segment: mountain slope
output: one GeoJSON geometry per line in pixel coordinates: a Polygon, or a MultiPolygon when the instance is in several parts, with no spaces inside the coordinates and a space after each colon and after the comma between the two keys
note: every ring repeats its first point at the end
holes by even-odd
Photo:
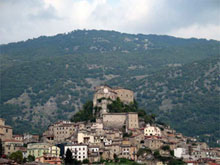
{"type": "MultiPolygon", "coordinates": [[[[137,92],[138,100],[148,111],[158,114],[159,120],[163,121],[169,124],[178,131],[182,132],[186,135],[193,136],[197,135],[202,139],[206,139],[207,141],[212,143],[217,141],[220,137],[220,131],[219,127],[220,119],[220,79],[219,75],[220,63],[220,58],[213,58],[195,62],[191,64],[184,65],[180,67],[172,67],[162,71],[158,72],[140,80],[138,85],[133,89],[137,92]]],[[[131,82],[131,86],[136,83],[131,82]]]]}
{"type": "MultiPolygon", "coordinates": [[[[120,86],[130,88],[136,92],[138,102],[150,113],[156,113],[159,119],[170,124],[179,131],[183,132],[188,135],[201,135],[210,134],[212,138],[219,130],[213,120],[218,121],[219,104],[218,100],[219,96],[219,79],[218,75],[219,67],[219,42],[213,40],[183,39],[168,36],[146,35],[139,34],[139,35],[126,34],[112,31],[94,31],[76,31],[66,34],[61,34],[51,37],[41,37],[23,42],[13,43],[0,46],[0,57],[1,63],[0,67],[1,87],[0,112],[0,116],[6,118],[8,123],[15,127],[15,131],[19,133],[28,130],[35,132],[42,132],[42,128],[46,129],[47,125],[59,119],[67,119],[87,101],[92,99],[95,86],[106,83],[113,86],[120,86]],[[192,121],[204,121],[202,130],[200,127],[201,123],[192,121]],[[188,125],[192,125],[192,130],[187,129],[188,125]]],[[[212,141],[216,141],[215,137],[212,141]]]]}

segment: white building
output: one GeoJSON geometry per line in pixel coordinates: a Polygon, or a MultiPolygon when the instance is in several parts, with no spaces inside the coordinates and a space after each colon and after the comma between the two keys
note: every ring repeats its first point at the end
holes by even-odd
{"type": "Polygon", "coordinates": [[[88,159],[88,146],[85,144],[72,144],[74,145],[69,145],[65,146],[65,155],[67,150],[67,148],[68,150],[69,148],[72,153],[73,158],[78,160],[79,161],[83,161],[84,159],[88,159]]]}
{"type": "Polygon", "coordinates": [[[94,143],[94,136],[89,134],[86,132],[78,132],[77,139],[78,143],[86,143],[84,144],[94,143]]]}
{"type": "Polygon", "coordinates": [[[178,148],[174,149],[174,156],[178,158],[182,158],[184,154],[185,156],[186,154],[186,149],[184,148],[178,148]]]}
{"type": "Polygon", "coordinates": [[[104,145],[111,145],[112,143],[112,139],[105,138],[103,139],[104,145]]]}
{"type": "Polygon", "coordinates": [[[153,126],[147,125],[144,129],[144,135],[147,136],[157,136],[161,137],[161,132],[160,128],[159,128],[155,126],[153,126]]]}

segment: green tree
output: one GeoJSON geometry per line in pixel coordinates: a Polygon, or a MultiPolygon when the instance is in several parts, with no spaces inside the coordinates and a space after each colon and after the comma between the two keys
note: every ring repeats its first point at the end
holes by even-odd
{"type": "Polygon", "coordinates": [[[117,155],[117,154],[114,153],[113,157],[114,155],[114,161],[117,162],[119,161],[119,159],[117,155]]]}
{"type": "Polygon", "coordinates": [[[28,155],[27,160],[28,162],[32,162],[35,161],[35,156],[32,155],[28,155]]]}
{"type": "Polygon", "coordinates": [[[14,153],[10,154],[9,159],[11,159],[18,163],[22,163],[23,161],[23,155],[21,151],[15,151],[17,152],[12,152],[14,153]]]}
{"type": "Polygon", "coordinates": [[[156,150],[153,154],[156,159],[160,159],[161,157],[159,150],[156,150]]]}
{"type": "Polygon", "coordinates": [[[84,159],[83,162],[84,164],[88,164],[89,162],[89,160],[88,159],[84,159]]]}
{"type": "Polygon", "coordinates": [[[95,116],[94,118],[93,113],[93,102],[91,101],[87,101],[89,102],[86,102],[83,106],[82,110],[81,110],[72,116],[71,119],[72,122],[87,121],[94,121],[95,116]]]}
{"type": "Polygon", "coordinates": [[[169,145],[165,145],[160,148],[165,151],[166,151],[170,150],[170,146],[169,145]]]}
{"type": "Polygon", "coordinates": [[[185,162],[179,159],[171,159],[168,163],[168,165],[184,165],[185,163],[185,162]]]}

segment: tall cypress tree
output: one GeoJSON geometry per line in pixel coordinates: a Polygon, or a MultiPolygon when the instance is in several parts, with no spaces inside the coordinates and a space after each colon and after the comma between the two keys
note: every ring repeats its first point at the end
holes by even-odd
{"type": "Polygon", "coordinates": [[[72,155],[72,153],[69,148],[68,148],[66,152],[65,163],[67,165],[72,164],[73,160],[72,155]]]}
{"type": "Polygon", "coordinates": [[[0,138],[0,157],[2,157],[3,153],[3,149],[2,140],[0,138]]]}

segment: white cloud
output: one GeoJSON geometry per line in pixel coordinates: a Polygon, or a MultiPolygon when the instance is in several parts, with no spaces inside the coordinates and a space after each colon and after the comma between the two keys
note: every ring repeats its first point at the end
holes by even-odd
{"type": "Polygon", "coordinates": [[[198,38],[215,39],[219,40],[220,38],[220,25],[212,25],[214,24],[203,25],[193,24],[193,25],[175,30],[169,33],[171,35],[177,36],[178,37],[189,38],[193,37],[198,38]]]}
{"type": "Polygon", "coordinates": [[[131,33],[143,33],[147,34],[151,33],[162,34],[168,34],[183,37],[211,38],[220,40],[220,33],[217,29],[220,24],[220,6],[219,8],[220,1],[216,0],[199,0],[199,4],[197,0],[112,0],[114,1],[106,0],[30,0],[0,0],[0,20],[1,24],[0,29],[0,43],[6,43],[40,36],[41,35],[53,35],[70,31],[77,29],[98,29],[113,30],[131,33]]]}

